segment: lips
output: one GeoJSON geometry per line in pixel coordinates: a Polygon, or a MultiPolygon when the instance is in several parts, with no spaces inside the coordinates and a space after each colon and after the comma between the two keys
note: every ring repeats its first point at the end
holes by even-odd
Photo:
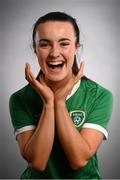
{"type": "Polygon", "coordinates": [[[47,62],[47,64],[49,67],[50,68],[54,69],[58,69],[63,67],[65,63],[64,61],[51,61],[47,62]]]}

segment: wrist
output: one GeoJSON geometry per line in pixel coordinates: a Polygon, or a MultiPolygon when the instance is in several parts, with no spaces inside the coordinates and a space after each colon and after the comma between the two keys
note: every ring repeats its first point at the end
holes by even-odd
{"type": "Polygon", "coordinates": [[[49,101],[44,103],[44,107],[49,108],[54,108],[54,101],[49,101]]]}
{"type": "Polygon", "coordinates": [[[56,100],[58,101],[54,101],[54,103],[55,107],[59,106],[60,107],[64,107],[62,108],[66,107],[66,104],[64,100],[56,100]]]}

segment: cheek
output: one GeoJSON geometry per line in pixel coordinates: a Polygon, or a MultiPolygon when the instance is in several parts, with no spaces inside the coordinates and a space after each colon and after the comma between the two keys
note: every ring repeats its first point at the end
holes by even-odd
{"type": "Polygon", "coordinates": [[[66,51],[69,56],[73,57],[74,56],[76,52],[76,48],[73,46],[70,47],[66,50],[68,51],[66,51]]]}
{"type": "Polygon", "coordinates": [[[43,59],[44,58],[46,54],[44,50],[38,49],[37,49],[36,53],[38,58],[42,58],[43,59]]]}
{"type": "Polygon", "coordinates": [[[66,52],[66,56],[69,61],[68,63],[73,64],[76,50],[75,49],[71,47],[72,48],[69,48],[66,52]]]}
{"type": "Polygon", "coordinates": [[[38,60],[38,63],[42,70],[43,68],[44,70],[45,57],[46,57],[45,52],[44,52],[41,50],[37,49],[36,51],[36,55],[38,60]]]}
{"type": "Polygon", "coordinates": [[[43,64],[45,61],[48,55],[48,53],[44,50],[39,50],[39,48],[36,52],[36,55],[40,64],[41,62],[43,64]]]}
{"type": "Polygon", "coordinates": [[[68,56],[68,62],[67,62],[69,69],[72,69],[73,66],[76,53],[76,48],[72,47],[69,49],[68,56]]]}

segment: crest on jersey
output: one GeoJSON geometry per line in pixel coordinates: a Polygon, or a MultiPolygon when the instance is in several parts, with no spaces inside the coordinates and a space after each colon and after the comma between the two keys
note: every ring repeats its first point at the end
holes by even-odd
{"type": "Polygon", "coordinates": [[[75,111],[71,111],[70,114],[71,117],[76,127],[78,127],[82,125],[84,123],[85,119],[85,112],[83,111],[77,110],[73,110],[75,111]]]}

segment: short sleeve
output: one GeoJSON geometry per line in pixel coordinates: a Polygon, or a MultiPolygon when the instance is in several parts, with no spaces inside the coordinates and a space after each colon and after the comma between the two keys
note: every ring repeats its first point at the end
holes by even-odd
{"type": "Polygon", "coordinates": [[[14,128],[15,134],[16,135],[20,133],[25,131],[34,129],[36,127],[34,123],[33,118],[29,111],[26,108],[20,98],[17,94],[13,94],[10,98],[9,102],[9,106],[11,118],[12,123],[14,128]]]}
{"type": "Polygon", "coordinates": [[[83,128],[91,128],[101,131],[104,135],[106,139],[108,136],[108,124],[111,117],[113,105],[113,97],[111,92],[105,89],[100,89],[97,93],[96,98],[94,102],[91,106],[91,110],[88,115],[85,123],[83,126],[83,128]]]}

